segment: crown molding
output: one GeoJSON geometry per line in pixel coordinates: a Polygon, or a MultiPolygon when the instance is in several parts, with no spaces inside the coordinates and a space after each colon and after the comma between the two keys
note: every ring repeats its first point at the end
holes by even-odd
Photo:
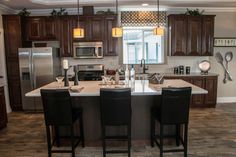
{"type": "MultiPolygon", "coordinates": [[[[51,14],[49,13],[51,13],[53,9],[28,9],[29,12],[31,12],[31,16],[38,15],[47,16],[51,14]]],[[[107,8],[109,7],[98,7],[94,8],[94,10],[95,14],[98,11],[107,11],[107,9],[110,9],[111,11],[115,11],[115,7],[107,8]]],[[[78,9],[76,8],[65,8],[69,15],[77,15],[78,13],[78,9]]],[[[81,7],[79,13],[82,14],[83,10],[81,7]]],[[[18,12],[21,10],[16,10],[16,12],[18,12]]],[[[60,9],[58,8],[53,8],[56,9],[60,9]]]]}
{"type": "MultiPolygon", "coordinates": [[[[200,10],[204,10],[204,12],[236,12],[236,7],[197,7],[200,10]]],[[[119,9],[122,11],[157,11],[156,6],[143,7],[137,6],[124,6],[119,9]]],[[[173,7],[164,6],[160,6],[160,11],[175,12],[186,12],[186,8],[191,9],[196,9],[196,7],[173,7]]]]}
{"type": "Polygon", "coordinates": [[[13,9],[5,5],[1,4],[0,5],[0,11],[3,11],[5,13],[14,13],[17,12],[13,9]]]}
{"type": "MultiPolygon", "coordinates": [[[[220,12],[236,12],[236,7],[230,7],[232,8],[224,7],[200,7],[199,10],[204,10],[205,13],[220,12]]],[[[156,6],[152,6],[144,8],[143,8],[139,6],[122,6],[124,7],[120,7],[119,11],[156,11],[156,6]]],[[[186,7],[172,7],[162,6],[160,9],[160,11],[166,11],[170,13],[173,12],[177,13],[180,12],[186,12],[186,7]]],[[[50,15],[52,9],[29,9],[28,11],[32,12],[31,13],[31,15],[50,15]]],[[[69,15],[76,15],[77,13],[77,8],[66,8],[66,12],[67,11],[69,15]]],[[[95,7],[94,10],[94,12],[101,11],[107,11],[108,7],[95,7]]],[[[12,9],[5,6],[7,8],[8,8],[8,12],[13,13],[19,12],[21,10],[14,10],[12,9]]],[[[115,7],[112,7],[108,9],[112,10],[110,11],[115,11],[115,7]]],[[[192,7],[188,7],[188,9],[197,9],[193,7],[192,7]]],[[[82,13],[82,8],[80,8],[80,13],[82,13]]],[[[0,11],[2,5],[0,3],[0,11]]]]}

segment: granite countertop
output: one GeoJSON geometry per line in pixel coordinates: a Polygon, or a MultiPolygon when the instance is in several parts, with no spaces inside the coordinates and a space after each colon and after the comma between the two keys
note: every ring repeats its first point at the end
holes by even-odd
{"type": "MultiPolygon", "coordinates": [[[[163,84],[149,84],[149,80],[136,80],[134,86],[130,87],[132,86],[130,82],[129,85],[101,85],[101,81],[80,81],[78,86],[76,87],[80,88],[84,88],[79,92],[70,92],[71,96],[99,96],[100,94],[100,88],[118,88],[131,87],[131,88],[132,90],[132,96],[140,96],[157,95],[161,95],[161,89],[164,87],[192,87],[192,94],[206,94],[209,92],[192,84],[191,84],[180,79],[175,79],[177,80],[165,80],[163,84]]],[[[70,87],[63,87],[63,84],[60,84],[56,82],[53,82],[49,84],[37,89],[25,94],[28,97],[40,97],[40,89],[67,89],[70,87]]],[[[73,84],[73,82],[70,82],[71,87],[73,84]]]]}

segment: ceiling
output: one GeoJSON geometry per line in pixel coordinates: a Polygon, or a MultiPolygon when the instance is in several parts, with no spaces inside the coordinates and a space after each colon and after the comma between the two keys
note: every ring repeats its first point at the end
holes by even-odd
{"type": "MultiPolygon", "coordinates": [[[[0,4],[2,4],[12,9],[16,10],[20,10],[24,8],[31,9],[44,9],[61,8],[59,7],[68,8],[76,8],[76,6],[77,0],[0,0],[0,4]]],[[[236,7],[236,0],[160,0],[160,6],[165,8],[180,7],[199,7],[197,8],[206,7],[216,8],[227,7],[232,8],[236,7]]],[[[151,8],[155,7],[156,3],[156,0],[119,0],[119,4],[120,8],[124,8],[135,7],[144,8],[140,5],[143,3],[147,3],[150,5],[145,8],[151,8]]],[[[80,0],[81,6],[87,5],[91,5],[97,7],[114,7],[115,5],[115,0],[80,0]]]]}

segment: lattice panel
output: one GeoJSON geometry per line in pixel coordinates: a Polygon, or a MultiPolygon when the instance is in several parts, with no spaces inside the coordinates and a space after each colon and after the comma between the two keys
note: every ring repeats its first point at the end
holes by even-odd
{"type": "MultiPolygon", "coordinates": [[[[132,27],[147,26],[156,26],[158,22],[158,13],[157,11],[122,11],[121,14],[121,24],[123,27],[127,27],[134,26],[132,27]]],[[[159,24],[160,22],[160,26],[166,26],[166,13],[165,11],[160,11],[159,14],[160,12],[159,20],[160,18],[159,24]]]]}

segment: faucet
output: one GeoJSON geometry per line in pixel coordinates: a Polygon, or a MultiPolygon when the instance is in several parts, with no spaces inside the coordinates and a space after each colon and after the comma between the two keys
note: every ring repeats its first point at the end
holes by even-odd
{"type": "Polygon", "coordinates": [[[148,66],[146,66],[144,57],[142,60],[141,58],[141,63],[140,67],[143,68],[143,74],[147,73],[146,72],[147,69],[148,71],[148,66]]]}

